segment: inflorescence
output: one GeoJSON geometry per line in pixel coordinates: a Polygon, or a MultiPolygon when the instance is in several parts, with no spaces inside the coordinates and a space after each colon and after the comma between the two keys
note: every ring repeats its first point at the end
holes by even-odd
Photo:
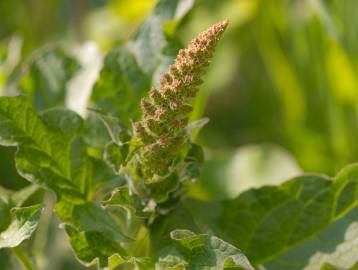
{"type": "Polygon", "coordinates": [[[227,20],[215,24],[205,31],[201,33],[189,43],[188,47],[179,51],[174,64],[170,65],[168,71],[162,75],[159,88],[152,88],[149,93],[149,98],[142,98],[141,105],[143,116],[141,121],[134,123],[134,137],[141,141],[142,147],[139,152],[140,165],[142,174],[145,179],[151,178],[155,175],[160,176],[164,176],[169,173],[170,168],[186,139],[184,129],[188,123],[188,115],[193,109],[189,102],[191,98],[195,97],[198,91],[198,87],[202,82],[201,77],[212,56],[217,43],[228,25],[228,21],[227,20]]]}

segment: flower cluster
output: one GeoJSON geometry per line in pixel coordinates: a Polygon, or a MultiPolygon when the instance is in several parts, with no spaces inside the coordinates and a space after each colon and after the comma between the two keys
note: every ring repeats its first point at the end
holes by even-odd
{"type": "Polygon", "coordinates": [[[175,63],[169,66],[169,70],[162,75],[159,89],[152,88],[149,93],[149,97],[142,99],[141,106],[143,117],[141,121],[134,124],[134,136],[142,142],[142,147],[139,152],[139,158],[141,165],[142,174],[145,179],[151,178],[155,175],[162,176],[168,174],[170,167],[185,141],[184,129],[188,123],[188,115],[193,109],[189,102],[190,98],[195,97],[198,90],[198,86],[202,83],[201,77],[204,72],[204,68],[208,65],[218,41],[228,25],[228,21],[224,21],[215,24],[205,31],[201,33],[189,43],[188,47],[179,51],[175,63]]]}

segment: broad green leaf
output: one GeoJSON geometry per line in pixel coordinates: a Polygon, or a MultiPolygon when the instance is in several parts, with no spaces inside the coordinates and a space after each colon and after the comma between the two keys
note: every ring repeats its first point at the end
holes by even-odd
{"type": "Polygon", "coordinates": [[[28,180],[51,189],[56,192],[58,197],[71,194],[72,197],[82,200],[86,197],[92,197],[93,184],[103,183],[104,177],[110,177],[106,171],[111,171],[104,166],[99,166],[98,162],[94,162],[87,154],[87,147],[84,143],[81,137],[83,128],[83,120],[75,113],[70,111],[57,109],[47,111],[39,116],[30,103],[25,97],[20,96],[16,97],[0,97],[0,144],[7,145],[18,145],[18,150],[16,156],[16,163],[19,173],[28,180]]]}
{"type": "Polygon", "coordinates": [[[65,225],[64,227],[67,234],[70,242],[75,252],[78,259],[86,266],[95,265],[95,264],[102,268],[103,268],[109,265],[117,265],[121,264],[123,259],[117,252],[121,251],[121,254],[125,254],[125,252],[121,246],[117,242],[103,236],[94,231],[80,232],[74,227],[70,225],[65,225]]]}
{"type": "Polygon", "coordinates": [[[64,136],[68,138],[72,138],[72,137],[81,135],[83,131],[84,124],[82,118],[76,113],[72,111],[64,109],[53,108],[45,111],[46,112],[41,113],[41,118],[47,125],[51,129],[56,130],[60,129],[64,136]]]}
{"type": "Polygon", "coordinates": [[[329,226],[320,233],[293,249],[285,253],[266,265],[267,269],[289,269],[297,270],[299,269],[312,270],[319,269],[320,266],[329,264],[336,269],[350,269],[355,262],[358,262],[357,253],[358,255],[358,246],[356,242],[358,238],[358,209],[357,207],[338,221],[329,226]]]}
{"type": "Polygon", "coordinates": [[[121,47],[109,51],[104,60],[104,65],[100,73],[99,78],[95,84],[91,98],[95,105],[109,113],[120,118],[122,126],[129,128],[131,123],[131,119],[135,119],[139,114],[139,101],[146,90],[150,87],[149,80],[145,74],[144,75],[135,57],[128,49],[121,47]]]}
{"type": "Polygon", "coordinates": [[[106,125],[103,121],[98,115],[94,113],[90,113],[85,120],[84,125],[84,142],[94,148],[103,149],[112,139],[107,129],[106,125]]]}
{"type": "Polygon", "coordinates": [[[69,200],[62,200],[56,204],[56,213],[64,223],[62,225],[65,230],[74,251],[77,257],[83,264],[88,265],[98,264],[101,267],[107,267],[109,263],[114,264],[114,262],[126,255],[127,253],[123,246],[127,243],[131,243],[135,240],[127,236],[129,232],[122,232],[125,228],[121,226],[126,220],[118,220],[116,216],[112,216],[110,211],[107,211],[100,203],[91,202],[76,204],[69,200]]]}
{"type": "Polygon", "coordinates": [[[224,269],[233,269],[252,270],[254,269],[243,253],[238,249],[217,237],[204,234],[199,234],[199,235],[187,230],[176,230],[171,233],[171,237],[174,242],[174,249],[170,252],[170,254],[160,258],[156,266],[157,270],[191,269],[215,269],[219,270],[224,269]]]}
{"type": "Polygon", "coordinates": [[[19,208],[13,208],[11,211],[11,222],[6,230],[0,233],[0,248],[10,248],[18,246],[22,242],[30,237],[37,227],[41,212],[41,206],[37,205],[27,207],[19,208]]]}
{"type": "Polygon", "coordinates": [[[61,202],[57,204],[56,212],[64,223],[63,225],[73,248],[79,260],[86,265],[90,265],[97,264],[101,267],[105,267],[109,265],[115,265],[119,259],[124,262],[123,256],[127,256],[127,252],[124,247],[124,243],[134,243],[134,239],[130,238],[131,234],[135,238],[133,231],[140,223],[135,224],[134,220],[127,216],[129,214],[126,209],[117,205],[110,205],[106,203],[105,207],[93,202],[84,204],[75,205],[68,203],[61,202]]]}
{"type": "Polygon", "coordinates": [[[18,145],[18,151],[16,155],[16,162],[18,171],[22,176],[30,181],[51,189],[55,191],[58,196],[63,195],[65,190],[80,197],[88,195],[89,192],[91,176],[87,175],[91,173],[90,164],[86,155],[84,146],[81,140],[75,137],[73,138],[64,134],[69,130],[74,130],[78,125],[78,118],[71,114],[70,118],[75,119],[72,121],[68,121],[69,115],[62,117],[59,111],[56,117],[50,116],[51,112],[44,114],[45,121],[40,118],[26,97],[19,96],[15,97],[0,97],[0,144],[7,145],[18,145]],[[59,121],[60,118],[66,119],[67,125],[63,125],[63,122],[59,121]],[[54,119],[59,126],[56,129],[54,119]]]}
{"type": "Polygon", "coordinates": [[[94,87],[91,99],[95,106],[121,119],[121,123],[123,127],[130,128],[132,120],[138,119],[140,112],[139,101],[147,92],[152,84],[157,84],[161,73],[165,71],[168,65],[173,61],[180,46],[173,38],[173,33],[176,27],[174,25],[171,32],[165,32],[164,25],[170,22],[179,22],[182,17],[190,10],[193,0],[180,1],[176,0],[160,0],[149,17],[144,22],[128,43],[115,48],[108,53],[104,60],[104,65],[100,73],[99,78],[94,87]]]}
{"type": "MultiPolygon", "coordinates": [[[[6,128],[0,132],[1,143],[17,145],[16,164],[19,173],[28,180],[54,191],[57,195],[56,212],[62,222],[67,226],[72,226],[77,233],[70,236],[84,238],[91,242],[88,248],[92,250],[92,254],[97,254],[93,243],[99,239],[103,240],[103,248],[106,248],[105,242],[114,243],[116,247],[125,242],[132,241],[121,229],[120,225],[103,206],[96,202],[88,201],[92,196],[92,183],[94,176],[98,176],[97,168],[93,168],[93,162],[87,154],[86,146],[80,137],[82,130],[82,119],[74,113],[64,110],[48,111],[39,116],[30,103],[25,97],[0,97],[0,116],[4,120],[0,123],[6,128]]],[[[102,251],[111,257],[114,253],[109,251],[112,246],[107,246],[108,250],[102,251]]],[[[123,250],[116,248],[115,252],[123,254],[123,250]]],[[[76,244],[73,250],[80,251],[76,244]]]]}
{"type": "Polygon", "coordinates": [[[56,106],[63,106],[66,94],[66,90],[67,84],[79,67],[79,63],[62,48],[60,47],[54,47],[52,48],[45,48],[40,51],[29,59],[23,65],[23,70],[27,71],[23,74],[21,74],[18,83],[18,87],[21,93],[31,96],[35,107],[40,110],[47,109],[56,106]]]}
{"type": "Polygon", "coordinates": [[[358,260],[356,256],[358,247],[356,242],[357,236],[357,216],[358,164],[347,167],[333,179],[318,175],[304,175],[293,179],[279,186],[269,186],[244,192],[237,199],[220,202],[206,203],[190,201],[187,206],[197,221],[205,228],[226,239],[243,250],[253,264],[257,265],[262,264],[268,269],[282,270],[287,269],[319,269],[323,263],[332,263],[335,267],[346,269],[355,264],[358,260]]]}
{"type": "Polygon", "coordinates": [[[133,240],[124,235],[119,229],[115,221],[109,214],[100,204],[93,202],[89,202],[81,204],[72,204],[69,202],[59,202],[56,207],[56,212],[59,216],[63,222],[73,225],[81,231],[87,231],[98,232],[102,234],[106,237],[118,243],[131,241],[133,240]]]}

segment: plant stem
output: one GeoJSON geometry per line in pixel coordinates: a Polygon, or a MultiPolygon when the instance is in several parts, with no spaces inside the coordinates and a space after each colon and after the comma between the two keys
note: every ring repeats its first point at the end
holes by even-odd
{"type": "Polygon", "coordinates": [[[29,257],[23,250],[21,247],[16,247],[12,249],[18,258],[22,263],[24,267],[24,269],[29,270],[36,270],[31,262],[31,261],[29,257]]]}

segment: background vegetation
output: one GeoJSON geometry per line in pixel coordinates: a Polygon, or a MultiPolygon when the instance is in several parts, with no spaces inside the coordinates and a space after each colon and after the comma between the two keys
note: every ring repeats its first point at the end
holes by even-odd
{"type": "MultiPolygon", "coordinates": [[[[358,34],[357,4],[355,0],[220,0],[197,0],[190,11],[178,25],[180,41],[184,45],[197,33],[216,21],[229,18],[230,26],[217,51],[195,104],[193,119],[203,116],[210,118],[210,122],[201,131],[197,140],[205,146],[207,161],[200,180],[189,191],[192,197],[203,200],[234,197],[240,192],[250,187],[278,183],[302,172],[317,172],[334,176],[344,165],[358,161],[358,34]]],[[[46,109],[53,106],[65,106],[85,115],[87,111],[78,95],[85,95],[93,85],[94,78],[98,73],[105,53],[115,45],[124,43],[154,6],[155,0],[114,0],[110,1],[90,0],[13,1],[3,0],[0,4],[0,95],[14,92],[14,85],[20,86],[21,92],[34,94],[34,103],[38,109],[46,109]],[[73,74],[78,74],[77,80],[87,81],[88,85],[80,89],[74,80],[70,80],[73,74]],[[44,63],[48,72],[42,71],[44,63]],[[39,60],[38,55],[46,55],[39,60]]],[[[58,221],[51,217],[51,213],[45,213],[39,229],[33,240],[37,251],[46,250],[45,255],[42,259],[43,269],[82,269],[80,265],[75,261],[64,236],[56,228],[58,221]]],[[[0,186],[16,190],[29,184],[16,173],[13,161],[14,149],[0,147],[0,186]]],[[[165,26],[169,32],[176,26],[174,21],[165,26]]]]}

